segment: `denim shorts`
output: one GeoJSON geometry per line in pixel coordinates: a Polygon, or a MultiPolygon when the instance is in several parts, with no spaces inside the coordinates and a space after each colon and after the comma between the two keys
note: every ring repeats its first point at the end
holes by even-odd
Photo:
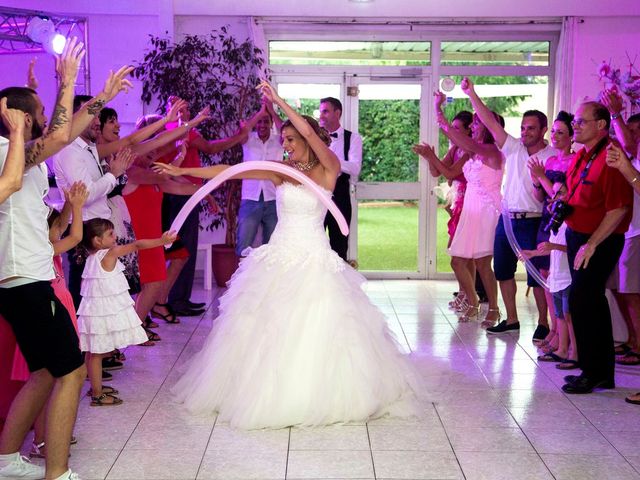
{"type": "Polygon", "coordinates": [[[564,289],[553,293],[552,294],[553,300],[553,304],[556,317],[562,319],[566,318],[566,313],[569,313],[569,296],[571,288],[571,284],[564,289]]]}

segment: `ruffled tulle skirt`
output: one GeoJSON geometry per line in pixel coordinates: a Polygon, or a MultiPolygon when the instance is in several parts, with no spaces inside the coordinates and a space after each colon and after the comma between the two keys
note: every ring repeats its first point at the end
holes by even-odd
{"type": "Polygon", "coordinates": [[[402,354],[380,311],[372,304],[361,288],[364,278],[344,263],[330,250],[292,258],[291,250],[269,244],[254,250],[242,261],[225,294],[220,300],[219,316],[215,319],[213,328],[202,349],[191,361],[186,372],[172,389],[175,396],[191,412],[198,415],[219,415],[219,420],[244,429],[277,428],[295,425],[312,426],[366,420],[384,415],[409,416],[416,413],[415,391],[418,385],[418,376],[407,356],[402,354]]]}

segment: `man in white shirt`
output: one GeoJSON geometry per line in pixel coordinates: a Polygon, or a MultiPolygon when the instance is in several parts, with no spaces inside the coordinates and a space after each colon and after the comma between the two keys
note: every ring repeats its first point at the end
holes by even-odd
{"type": "MultiPolygon", "coordinates": [[[[106,102],[112,99],[125,86],[131,84],[123,78],[133,70],[125,67],[109,78],[103,91],[71,119],[73,88],[84,49],[71,38],[57,62],[58,77],[60,82],[56,105],[47,132],[43,104],[34,90],[22,87],[11,87],[0,91],[0,98],[7,97],[7,107],[24,111],[25,166],[21,189],[8,197],[0,205],[0,313],[10,325],[29,368],[30,377],[14,399],[0,437],[0,478],[33,478],[70,479],[72,474],[68,467],[69,447],[81,389],[86,373],[75,330],[66,309],[57,298],[49,282],[54,278],[53,249],[48,237],[47,208],[43,201],[48,189],[47,171],[43,161],[68,144],[86,127],[106,102]],[[47,454],[46,469],[31,464],[20,455],[20,449],[37,416],[47,404],[47,422],[45,432],[47,454]]],[[[8,149],[7,143],[0,141],[0,171],[4,166],[8,149]]],[[[4,120],[0,126],[0,136],[8,135],[4,120]]]]}
{"type": "MultiPolygon", "coordinates": [[[[277,216],[275,200],[275,187],[272,182],[265,180],[259,180],[243,179],[242,184],[242,199],[238,214],[238,221],[236,247],[237,256],[242,256],[242,252],[254,242],[259,226],[262,226],[262,244],[268,243],[271,235],[277,223],[277,216]]],[[[279,133],[282,124],[282,120],[275,112],[271,103],[263,102],[262,108],[247,123],[247,128],[254,128],[243,145],[243,162],[254,161],[281,161],[283,157],[283,148],[280,141],[280,134],[273,131],[274,122],[279,133]]]]}
{"type": "MultiPolygon", "coordinates": [[[[107,202],[107,196],[116,186],[118,177],[124,174],[129,165],[123,162],[121,157],[116,156],[110,164],[110,172],[105,172],[99,158],[97,148],[95,143],[99,126],[99,119],[97,115],[72,143],[58,153],[53,159],[53,167],[57,184],[60,189],[69,189],[74,182],[81,181],[86,185],[89,192],[89,196],[82,210],[83,214],[83,221],[98,218],[110,219],[113,214],[107,202]]],[[[82,272],[84,268],[84,261],[78,261],[75,248],[68,252],[69,260],[69,289],[77,309],[81,299],[80,290],[82,272]]],[[[78,111],[91,97],[79,95],[74,98],[74,112],[78,111]]]]}
{"type": "MultiPolygon", "coordinates": [[[[319,122],[321,126],[327,130],[332,138],[330,148],[337,156],[341,165],[341,174],[337,180],[333,195],[333,199],[349,225],[351,221],[352,211],[350,192],[350,185],[357,183],[362,163],[362,137],[358,134],[344,129],[339,122],[343,111],[341,101],[333,97],[327,97],[320,100],[320,115],[319,122]]],[[[337,223],[331,214],[326,214],[325,225],[328,230],[331,247],[340,257],[347,261],[348,237],[342,234],[337,223]]]]}
{"type": "MultiPolygon", "coordinates": [[[[519,140],[509,135],[497,121],[490,110],[478,96],[471,81],[466,77],[460,86],[469,97],[475,112],[485,126],[489,129],[505,158],[505,174],[502,185],[503,201],[506,205],[511,221],[511,225],[516,239],[522,249],[533,250],[537,247],[536,238],[542,215],[542,203],[536,199],[533,191],[534,187],[528,176],[527,162],[533,155],[544,162],[557,152],[545,142],[544,137],[547,130],[547,118],[545,114],[536,110],[527,111],[523,115],[521,126],[521,136],[519,140]]],[[[501,216],[497,227],[494,245],[494,267],[496,278],[499,282],[501,293],[507,312],[507,318],[496,326],[487,329],[488,334],[498,334],[520,330],[516,305],[516,294],[517,288],[514,276],[517,266],[517,258],[509,243],[501,216]]],[[[543,288],[528,273],[527,285],[532,287],[538,311],[538,325],[533,337],[534,343],[543,341],[549,332],[547,316],[547,304],[543,288]]]]}

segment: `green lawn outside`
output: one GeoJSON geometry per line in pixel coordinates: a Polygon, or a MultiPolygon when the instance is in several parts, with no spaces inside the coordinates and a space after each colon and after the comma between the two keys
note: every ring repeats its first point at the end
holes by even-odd
{"type": "MultiPolygon", "coordinates": [[[[358,211],[358,261],[360,270],[407,271],[417,271],[418,217],[418,207],[413,205],[409,206],[399,206],[395,202],[388,206],[369,206],[361,204],[358,211]]],[[[448,215],[444,209],[438,207],[437,230],[437,263],[438,271],[450,272],[449,257],[446,252],[446,247],[448,239],[446,227],[448,215]]]]}

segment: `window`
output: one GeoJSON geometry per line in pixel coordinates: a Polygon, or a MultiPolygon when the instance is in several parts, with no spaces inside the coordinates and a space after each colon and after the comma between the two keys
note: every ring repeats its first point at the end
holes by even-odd
{"type": "Polygon", "coordinates": [[[444,41],[441,44],[441,65],[453,66],[460,65],[508,65],[531,66],[549,66],[549,41],[499,42],[471,41],[458,42],[444,41]]]}
{"type": "Polygon", "coordinates": [[[271,65],[345,65],[354,66],[358,65],[377,66],[425,66],[430,64],[430,42],[397,42],[387,41],[383,42],[353,41],[324,42],[319,41],[269,41],[269,59],[271,65]]]}

